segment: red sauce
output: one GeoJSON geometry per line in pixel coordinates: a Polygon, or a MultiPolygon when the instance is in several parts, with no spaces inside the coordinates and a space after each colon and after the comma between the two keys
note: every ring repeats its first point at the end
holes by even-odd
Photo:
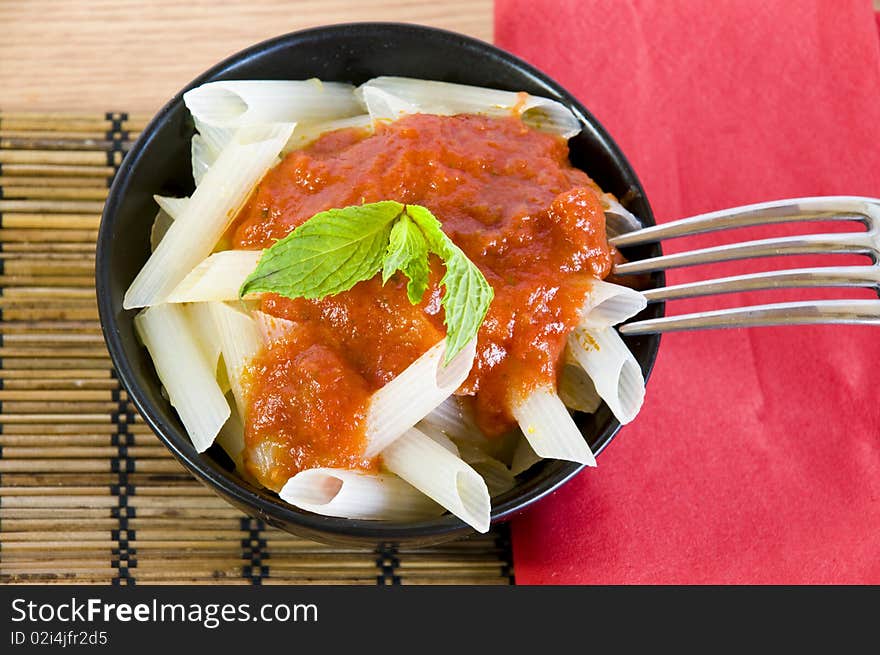
{"type": "Polygon", "coordinates": [[[264,351],[249,368],[246,381],[249,388],[249,407],[245,436],[246,444],[244,458],[247,468],[264,486],[278,491],[291,476],[301,470],[322,466],[337,468],[370,468],[372,463],[363,457],[365,445],[363,427],[371,389],[354,368],[332,346],[315,341],[316,334],[307,329],[298,331],[290,338],[264,351]]]}
{"type": "MultiPolygon", "coordinates": [[[[378,128],[373,136],[358,130],[342,130],[325,135],[305,150],[292,152],[263,179],[230,229],[233,248],[266,248],[315,214],[331,208],[389,199],[427,206],[443,224],[444,230],[482,271],[496,295],[479,335],[477,358],[470,376],[458,393],[473,395],[478,423],[487,434],[499,435],[515,426],[509,411],[512,398],[540,384],[554,384],[566,334],[575,326],[591,278],[607,276],[615,253],[607,244],[603,209],[594,191],[598,188],[585,173],[570,166],[566,141],[528,128],[518,118],[494,119],[469,115],[446,117],[417,114],[378,128]]],[[[246,436],[248,453],[268,441],[278,444],[274,452],[279,480],[309,466],[363,467],[363,421],[370,393],[399,373],[445,334],[437,284],[442,272],[441,263],[433,261],[433,284],[420,305],[410,305],[405,292],[405,278],[398,274],[383,288],[378,278],[358,284],[350,291],[316,301],[265,296],[262,311],[297,322],[296,336],[265,351],[253,362],[246,436]]]]}

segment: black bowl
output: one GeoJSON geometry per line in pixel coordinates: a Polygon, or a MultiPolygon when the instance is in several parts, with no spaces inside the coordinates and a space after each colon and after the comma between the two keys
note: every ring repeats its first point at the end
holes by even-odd
{"type": "MultiPolygon", "coordinates": [[[[441,542],[469,534],[472,529],[452,515],[408,524],[331,518],[305,512],[281,502],[273,493],[246,483],[228,469],[228,459],[217,446],[201,456],[195,451],[174,409],[163,396],[152,362],[136,338],[132,322],[135,312],[122,310],[122,296],[148,257],[150,227],[156,211],[152,194],[188,195],[193,188],[190,166],[190,140],[194,129],[182,99],[183,91],[210,81],[229,79],[322,79],[360,83],[379,75],[407,76],[521,91],[556,98],[571,108],[584,125],[583,131],[570,142],[572,163],[588,172],[603,188],[626,200],[630,209],[647,225],[654,223],[652,213],[636,175],[615,143],[585,108],[560,85],[522,61],[486,43],[454,33],[415,25],[380,23],[362,23],[315,28],[278,37],[238,53],[201,75],[173,98],[148,125],[120,167],[105,206],[97,242],[96,287],[104,336],[119,378],[143,417],[179,461],[231,504],[269,524],[310,539],[339,544],[369,546],[387,542],[416,546],[441,542]]],[[[583,467],[562,461],[545,461],[522,474],[516,488],[493,500],[492,522],[504,520],[558,488],[583,467]]],[[[579,425],[595,454],[605,448],[620,427],[605,405],[595,414],[576,417],[579,425]]],[[[650,336],[627,340],[647,378],[659,347],[659,337],[650,336]]],[[[624,253],[632,259],[658,254],[656,246],[624,253]]],[[[659,316],[662,310],[657,304],[645,311],[645,317],[659,316]]]]}

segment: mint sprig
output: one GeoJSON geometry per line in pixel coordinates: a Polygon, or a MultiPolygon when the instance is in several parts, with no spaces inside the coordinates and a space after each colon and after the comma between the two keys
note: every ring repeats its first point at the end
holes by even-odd
{"type": "Polygon", "coordinates": [[[383,263],[382,274],[383,286],[396,271],[400,270],[410,279],[407,288],[408,298],[412,304],[419,303],[427,287],[429,274],[428,257],[428,245],[424,235],[405,210],[403,211],[391,230],[390,237],[383,263]]]}
{"type": "Polygon", "coordinates": [[[405,205],[392,200],[320,212],[264,251],[256,268],[240,287],[240,296],[256,292],[272,292],[288,297],[320,298],[350,289],[357,283],[371,278],[381,271],[384,285],[396,271],[400,271],[408,278],[407,295],[412,304],[419,303],[427,288],[429,272],[428,257],[431,252],[441,258],[447,270],[440,283],[445,289],[440,303],[444,307],[447,330],[446,363],[450,361],[476,335],[494,296],[493,290],[479,270],[442,230],[442,225],[427,208],[417,205],[405,205]]]}

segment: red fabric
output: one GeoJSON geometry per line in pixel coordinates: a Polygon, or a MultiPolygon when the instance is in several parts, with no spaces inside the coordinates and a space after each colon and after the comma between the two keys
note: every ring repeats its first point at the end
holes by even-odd
{"type": "MultiPolygon", "coordinates": [[[[819,326],[679,333],[664,336],[642,413],[615,438],[594,469],[585,471],[563,489],[516,520],[513,526],[515,572],[518,583],[880,583],[880,327],[819,326]]],[[[702,0],[496,0],[496,43],[541,68],[575,93],[615,137],[640,176],[659,221],[761,200],[821,194],[880,196],[880,44],[870,0],[761,0],[706,3],[702,0]]],[[[765,268],[830,263],[828,258],[794,258],[670,272],[669,283],[765,268]]],[[[817,292],[765,292],[673,304],[670,313],[741,304],[816,297],[817,292]]],[[[735,240],[816,230],[820,227],[782,226],[668,242],[666,252],[735,240]]],[[[821,297],[847,297],[843,291],[830,291],[821,297]]],[[[855,297],[877,297],[867,290],[855,297]]],[[[840,261],[866,262],[850,256],[840,261]]]]}

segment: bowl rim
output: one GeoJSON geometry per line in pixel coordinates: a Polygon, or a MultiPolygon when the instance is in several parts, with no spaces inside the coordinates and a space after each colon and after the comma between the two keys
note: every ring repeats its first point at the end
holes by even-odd
{"type": "MultiPolygon", "coordinates": [[[[391,543],[419,540],[431,543],[439,537],[454,538],[474,533],[472,528],[449,513],[433,519],[404,523],[330,517],[305,511],[284,503],[268,490],[252,487],[233,472],[226,471],[210,458],[195,452],[187,435],[162,419],[162,413],[141,390],[142,385],[125,355],[116,315],[109,291],[110,281],[109,258],[111,227],[115,224],[120,204],[128,189],[128,174],[144,156],[164,119],[181,104],[184,92],[215,78],[236,80],[236,75],[223,77],[224,71],[253,57],[299,42],[357,31],[388,31],[428,35],[500,60],[550,90],[602,139],[603,144],[620,164],[630,184],[645,203],[647,211],[640,219],[654,225],[653,213],[638,176],[620,148],[594,116],[563,86],[527,62],[494,45],[473,37],[435,27],[399,22],[350,22],[309,28],[276,36],[252,45],[227,57],[193,79],[167,102],[149,122],[116,171],[103,210],[97,238],[95,272],[97,301],[102,332],[117,377],[146,423],[180,463],[200,481],[240,508],[282,529],[290,522],[320,541],[324,533],[335,537],[391,543]]],[[[529,485],[521,494],[491,507],[491,525],[505,521],[558,489],[583,469],[585,465],[557,460],[552,464],[556,470],[529,485]]],[[[612,415],[610,427],[603,431],[604,438],[596,446],[594,453],[597,457],[608,445],[620,429],[620,423],[612,415]]],[[[660,343],[658,334],[653,340],[643,371],[647,382],[654,367],[660,343]]]]}

